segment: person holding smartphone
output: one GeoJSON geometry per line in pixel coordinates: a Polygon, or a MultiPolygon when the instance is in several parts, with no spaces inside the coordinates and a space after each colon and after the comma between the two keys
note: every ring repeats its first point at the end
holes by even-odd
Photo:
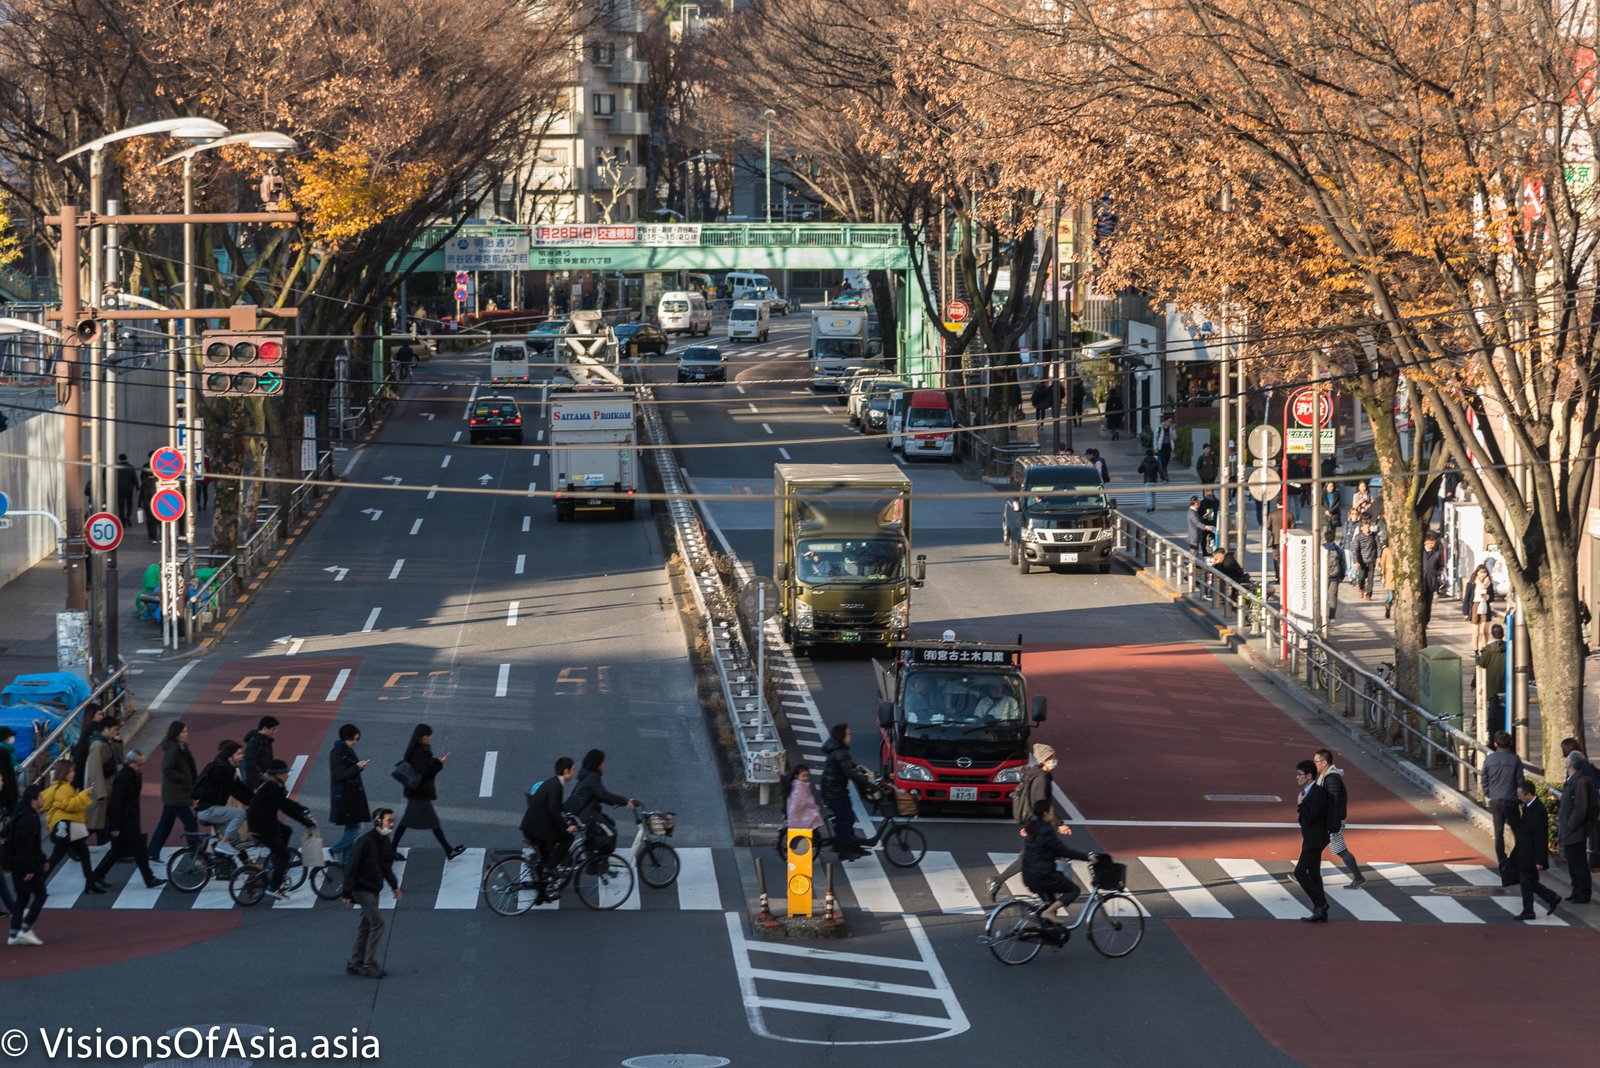
{"type": "Polygon", "coordinates": [[[401,820],[394,834],[394,846],[397,851],[406,829],[430,830],[445,852],[447,860],[453,860],[464,852],[465,846],[452,846],[442,830],[434,805],[437,798],[436,777],[444,768],[451,754],[438,758],[434,757],[431,745],[433,730],[427,723],[420,723],[414,729],[403,758],[417,773],[419,780],[415,788],[407,787],[404,792],[407,803],[401,820]]]}

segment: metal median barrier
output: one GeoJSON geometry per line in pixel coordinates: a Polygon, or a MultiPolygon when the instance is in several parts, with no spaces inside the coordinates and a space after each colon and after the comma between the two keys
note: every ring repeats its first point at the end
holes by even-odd
{"type": "Polygon", "coordinates": [[[1406,761],[1475,800],[1481,795],[1480,767],[1489,750],[1445,717],[1437,716],[1397,692],[1389,680],[1348,657],[1285,612],[1261,591],[1240,585],[1195,559],[1187,548],[1121,512],[1115,514],[1117,551],[1136,567],[1157,577],[1189,603],[1229,630],[1232,640],[1254,652],[1256,657],[1342,719],[1357,724],[1406,761]]]}
{"type": "Polygon", "coordinates": [[[42,781],[54,760],[70,753],[72,744],[88,721],[90,712],[115,714],[119,720],[126,720],[132,708],[125,685],[127,669],[125,665],[118,667],[81,703],[67,714],[66,718],[39,741],[35,748],[17,769],[20,786],[25,787],[31,783],[42,781]]]}

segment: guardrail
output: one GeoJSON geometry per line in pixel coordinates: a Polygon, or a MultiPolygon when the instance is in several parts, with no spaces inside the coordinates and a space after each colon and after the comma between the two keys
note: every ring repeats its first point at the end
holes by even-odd
{"type": "Polygon", "coordinates": [[[1398,693],[1388,680],[1338,651],[1300,621],[1282,611],[1259,591],[1239,585],[1196,559],[1186,548],[1119,511],[1116,515],[1116,550],[1157,576],[1191,603],[1230,628],[1236,641],[1246,644],[1341,718],[1359,723],[1365,730],[1432,775],[1453,777],[1455,788],[1475,799],[1481,795],[1480,767],[1489,750],[1445,717],[1438,716],[1398,693]]]}
{"type": "MultiPolygon", "coordinates": [[[[761,803],[767,803],[770,786],[780,781],[783,761],[782,748],[768,702],[760,684],[762,672],[741,628],[732,576],[721,571],[718,556],[710,550],[703,524],[688,497],[684,480],[672,449],[651,449],[666,495],[679,557],[684,563],[697,612],[718,673],[721,691],[743,764],[745,781],[761,788],[761,803]]],[[[646,436],[653,445],[667,445],[670,439],[648,386],[640,386],[646,436]]]]}
{"type": "Polygon", "coordinates": [[[85,721],[89,710],[101,713],[111,711],[124,720],[129,703],[124,681],[127,670],[126,666],[119,666],[81,703],[67,714],[66,718],[44,737],[17,770],[20,785],[25,787],[44,775],[52,761],[69,751],[65,740],[69,733],[79,728],[85,721]]]}

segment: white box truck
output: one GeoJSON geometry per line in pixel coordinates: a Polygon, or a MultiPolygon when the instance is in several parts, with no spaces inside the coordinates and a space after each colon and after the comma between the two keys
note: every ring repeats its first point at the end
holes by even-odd
{"type": "Polygon", "coordinates": [[[880,367],[879,362],[869,359],[867,352],[868,314],[862,309],[826,309],[813,312],[810,340],[811,389],[815,391],[827,390],[838,391],[845,387],[855,370],[880,367]]]}
{"type": "Polygon", "coordinates": [[[629,390],[596,391],[554,391],[550,396],[550,439],[555,511],[558,522],[568,522],[580,513],[609,512],[621,519],[632,520],[635,512],[634,493],[638,490],[639,464],[635,395],[629,390]]]}

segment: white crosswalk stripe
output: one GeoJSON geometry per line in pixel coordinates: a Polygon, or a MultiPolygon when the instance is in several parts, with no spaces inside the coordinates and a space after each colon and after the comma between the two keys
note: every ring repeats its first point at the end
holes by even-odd
{"type": "Polygon", "coordinates": [[[680,909],[688,911],[706,910],[713,911],[722,909],[721,895],[715,870],[713,851],[708,848],[677,848],[680,861],[680,871],[675,885],[680,909]]]}
{"type": "Polygon", "coordinates": [[[1196,918],[1229,918],[1232,914],[1208,891],[1179,859],[1168,857],[1145,857],[1140,858],[1145,867],[1160,885],[1189,916],[1196,918]]]}
{"type": "Polygon", "coordinates": [[[922,860],[919,869],[941,911],[947,914],[973,913],[982,912],[984,907],[953,855],[947,852],[929,851],[922,860]]]}
{"type": "Polygon", "coordinates": [[[1307,913],[1307,906],[1288,891],[1277,877],[1270,874],[1256,861],[1245,859],[1219,859],[1215,862],[1252,897],[1275,918],[1290,919],[1301,917],[1307,913]]]}
{"type": "Polygon", "coordinates": [[[1343,881],[1347,876],[1347,870],[1324,859],[1322,866],[1325,892],[1331,902],[1342,907],[1358,920],[1386,922],[1400,922],[1400,917],[1387,908],[1365,889],[1347,889],[1343,881]]]}
{"type": "Polygon", "coordinates": [[[442,874],[439,891],[434,908],[441,909],[474,909],[478,905],[486,850],[482,848],[468,848],[460,857],[447,863],[442,874]]]}

